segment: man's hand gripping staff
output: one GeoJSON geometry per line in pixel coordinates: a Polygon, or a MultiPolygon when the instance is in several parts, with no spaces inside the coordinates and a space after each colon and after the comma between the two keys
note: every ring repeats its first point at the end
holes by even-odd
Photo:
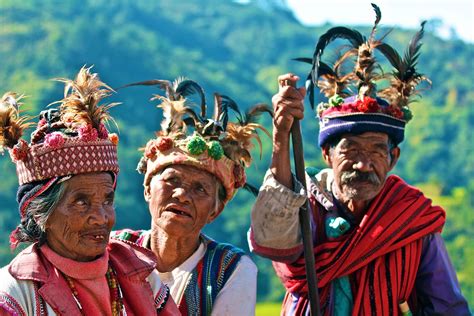
{"type": "MultiPolygon", "coordinates": [[[[279,85],[279,93],[273,97],[272,101],[274,109],[274,125],[273,140],[274,144],[272,156],[271,170],[277,180],[284,185],[293,189],[293,184],[290,166],[289,149],[289,138],[290,132],[292,140],[296,177],[306,190],[306,187],[303,145],[299,120],[303,119],[304,115],[304,99],[306,92],[305,87],[297,88],[296,84],[299,78],[291,73],[283,75],[278,77],[279,85]]],[[[312,315],[320,315],[320,307],[313,251],[313,244],[310,223],[308,201],[300,209],[299,214],[304,251],[306,271],[308,281],[310,308],[312,315]]]]}

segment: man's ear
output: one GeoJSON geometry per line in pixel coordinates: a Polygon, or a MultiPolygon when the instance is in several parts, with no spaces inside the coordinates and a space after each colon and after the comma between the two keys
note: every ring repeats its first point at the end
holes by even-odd
{"type": "Polygon", "coordinates": [[[150,185],[145,185],[144,190],[144,198],[146,202],[149,202],[151,198],[151,192],[150,185]]]}
{"type": "Polygon", "coordinates": [[[331,166],[330,148],[330,146],[328,145],[324,145],[326,146],[322,147],[322,156],[324,160],[328,166],[331,166]]]}
{"type": "Polygon", "coordinates": [[[390,164],[390,169],[388,170],[392,170],[395,166],[400,156],[400,152],[401,152],[399,147],[397,146],[391,150],[391,156],[390,154],[391,159],[390,164]]]}
{"type": "Polygon", "coordinates": [[[225,204],[221,201],[219,199],[218,205],[209,215],[208,221],[207,222],[208,224],[213,222],[217,217],[223,210],[225,206],[225,204]]]}

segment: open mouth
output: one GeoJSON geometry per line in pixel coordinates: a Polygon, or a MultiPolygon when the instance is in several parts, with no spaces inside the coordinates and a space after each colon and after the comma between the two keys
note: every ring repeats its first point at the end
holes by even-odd
{"type": "Polygon", "coordinates": [[[85,237],[90,239],[94,241],[95,242],[102,242],[107,241],[109,236],[108,233],[96,232],[92,232],[94,233],[90,233],[84,234],[85,237]]]}
{"type": "Polygon", "coordinates": [[[167,210],[175,214],[182,216],[190,217],[191,219],[191,216],[187,213],[177,209],[172,208],[167,210]]]}

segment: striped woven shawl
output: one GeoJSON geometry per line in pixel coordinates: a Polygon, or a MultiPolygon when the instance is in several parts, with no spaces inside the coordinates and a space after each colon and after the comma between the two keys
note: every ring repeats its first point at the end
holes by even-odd
{"type": "MultiPolygon", "coordinates": [[[[331,311],[331,281],[349,274],[354,298],[353,315],[399,315],[398,305],[400,301],[408,301],[412,293],[421,255],[422,237],[435,232],[440,232],[445,222],[445,212],[439,207],[431,205],[431,200],[426,198],[419,190],[408,185],[397,176],[391,175],[387,179],[383,189],[371,204],[359,227],[350,233],[335,240],[319,243],[314,249],[321,303],[324,314],[329,315],[331,311]]],[[[307,283],[303,255],[295,263],[287,264],[274,262],[275,269],[288,291],[284,302],[283,313],[302,315],[307,311],[307,283]],[[295,311],[294,298],[298,299],[295,311]],[[294,297],[289,294],[296,293],[294,297]]],[[[324,209],[311,197],[312,210],[317,210],[317,229],[323,230],[324,209]]]]}

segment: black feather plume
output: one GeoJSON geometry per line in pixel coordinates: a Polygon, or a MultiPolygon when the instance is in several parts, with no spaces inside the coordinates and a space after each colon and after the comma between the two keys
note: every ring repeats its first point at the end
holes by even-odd
{"type": "Polygon", "coordinates": [[[394,68],[398,70],[401,69],[402,65],[402,59],[401,57],[396,50],[389,45],[385,43],[381,43],[376,47],[389,61],[394,68]]]}
{"type": "MultiPolygon", "coordinates": [[[[345,27],[334,27],[329,30],[321,36],[316,45],[312,61],[311,77],[312,83],[309,87],[311,91],[317,85],[317,81],[320,75],[319,72],[320,59],[322,54],[327,46],[334,40],[339,38],[348,40],[353,48],[357,48],[365,42],[365,37],[359,32],[353,29],[345,27]]],[[[314,92],[310,94],[310,102],[313,109],[314,109],[314,92]]]]}
{"type": "Polygon", "coordinates": [[[326,75],[337,76],[337,75],[336,71],[331,68],[328,64],[321,62],[319,63],[318,76],[322,76],[326,75]]]}
{"type": "Polygon", "coordinates": [[[422,45],[421,40],[424,34],[424,26],[426,21],[421,22],[421,29],[415,34],[410,43],[406,52],[402,63],[405,73],[402,73],[402,80],[407,80],[412,77],[416,74],[415,68],[417,64],[418,58],[420,53],[420,49],[422,45]]]}
{"type": "Polygon", "coordinates": [[[200,101],[201,117],[205,117],[206,115],[206,101],[204,91],[202,87],[199,84],[192,80],[186,79],[185,79],[181,81],[177,84],[176,91],[177,96],[187,97],[196,93],[199,95],[200,101]]]}
{"type": "Polygon", "coordinates": [[[291,60],[295,61],[302,62],[310,64],[312,64],[313,61],[312,58],[302,57],[297,57],[299,58],[294,58],[291,60]]]}
{"type": "Polygon", "coordinates": [[[116,91],[117,91],[124,88],[134,86],[157,86],[161,89],[165,91],[167,96],[170,100],[173,100],[174,95],[172,87],[172,83],[170,81],[164,80],[155,79],[153,80],[149,80],[132,83],[124,85],[114,89],[116,91]]]}
{"type": "Polygon", "coordinates": [[[376,18],[369,38],[369,42],[373,41],[377,28],[382,16],[380,8],[375,4],[373,3],[371,3],[376,15],[376,18]]]}
{"type": "Polygon", "coordinates": [[[272,118],[273,116],[273,111],[268,105],[263,103],[259,103],[247,110],[244,115],[243,120],[242,118],[238,118],[239,123],[242,125],[246,125],[250,123],[255,123],[258,117],[263,113],[269,113],[272,118]]]}
{"type": "Polygon", "coordinates": [[[225,112],[226,118],[225,124],[223,125],[224,129],[226,129],[228,117],[228,110],[230,109],[234,111],[238,118],[242,118],[242,115],[239,108],[238,107],[237,103],[232,99],[229,97],[225,95],[221,95],[221,99],[222,107],[225,112]]]}
{"type": "Polygon", "coordinates": [[[214,93],[214,109],[213,118],[214,122],[219,123],[220,123],[223,129],[225,130],[227,126],[228,118],[228,103],[223,101],[223,96],[217,93],[214,93]]]}
{"type": "Polygon", "coordinates": [[[311,107],[313,110],[315,109],[314,104],[315,99],[314,96],[314,84],[312,80],[312,73],[310,72],[307,77],[306,81],[305,82],[305,87],[307,92],[311,107]]]}

